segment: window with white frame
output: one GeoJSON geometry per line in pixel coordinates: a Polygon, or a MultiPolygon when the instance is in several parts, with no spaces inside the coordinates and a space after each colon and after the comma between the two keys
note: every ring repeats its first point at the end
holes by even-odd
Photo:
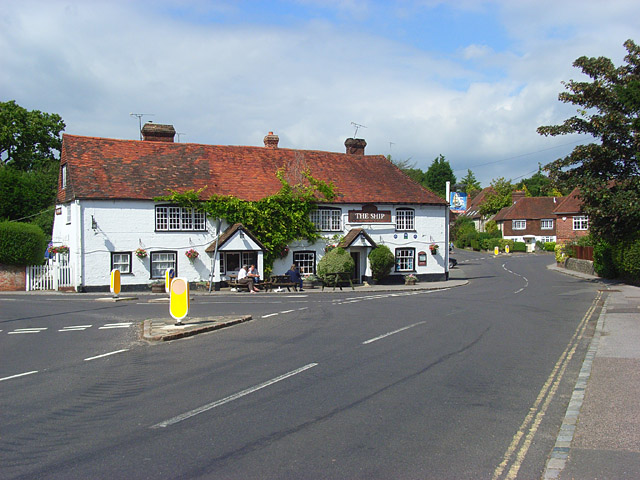
{"type": "Polygon", "coordinates": [[[314,210],[310,213],[310,218],[318,231],[341,231],[341,210],[334,208],[325,208],[321,207],[314,210]]]}
{"type": "Polygon", "coordinates": [[[65,164],[61,166],[61,189],[65,189],[67,186],[67,165],[65,164]]]}
{"type": "Polygon", "coordinates": [[[415,230],[415,211],[412,209],[396,209],[396,230],[405,231],[411,231],[415,230]]]}
{"type": "Polygon", "coordinates": [[[541,228],[542,230],[553,229],[553,219],[542,219],[541,222],[541,228]]]}
{"type": "Polygon", "coordinates": [[[167,269],[172,268],[176,276],[178,275],[177,266],[177,252],[173,251],[161,251],[157,252],[151,252],[150,257],[151,278],[164,278],[167,269]]]}
{"type": "Polygon", "coordinates": [[[156,231],[206,231],[206,218],[205,214],[194,209],[174,206],[156,206],[155,211],[155,223],[156,231]]]}
{"type": "Polygon", "coordinates": [[[541,238],[540,236],[540,241],[544,243],[548,243],[555,242],[555,238],[550,236],[542,236],[541,238]]]}
{"type": "Polygon", "coordinates": [[[293,261],[298,267],[298,269],[301,275],[308,275],[315,274],[316,258],[315,252],[311,251],[299,251],[297,252],[293,252],[293,261]]]}
{"type": "Polygon", "coordinates": [[[257,256],[258,258],[257,252],[253,251],[245,251],[241,253],[242,263],[242,265],[248,265],[246,266],[255,265],[257,268],[257,256]]]}
{"type": "Polygon", "coordinates": [[[512,220],[512,229],[515,230],[525,230],[526,228],[526,220],[512,220]]]}
{"type": "Polygon", "coordinates": [[[588,230],[589,226],[588,217],[586,216],[574,216],[573,219],[573,230],[588,230]]]}
{"type": "Polygon", "coordinates": [[[411,271],[415,271],[415,249],[411,248],[399,248],[395,250],[396,268],[397,272],[411,271]]]}
{"type": "Polygon", "coordinates": [[[111,270],[118,269],[121,274],[127,274],[131,273],[131,260],[132,256],[131,252],[111,252],[111,270]]]}

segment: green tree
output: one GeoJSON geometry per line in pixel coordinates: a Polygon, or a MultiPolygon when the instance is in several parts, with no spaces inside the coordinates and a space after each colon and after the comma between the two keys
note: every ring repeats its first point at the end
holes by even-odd
{"type": "Polygon", "coordinates": [[[510,181],[506,180],[502,177],[492,180],[491,185],[493,188],[493,192],[488,193],[485,198],[485,200],[480,206],[479,211],[484,216],[493,215],[499,212],[503,208],[511,205],[512,199],[511,194],[514,188],[513,184],[510,181]]]}
{"type": "Polygon", "coordinates": [[[460,182],[464,187],[464,192],[467,193],[468,197],[471,198],[475,197],[476,194],[479,193],[482,188],[480,182],[476,178],[473,172],[468,168],[466,176],[461,179],[460,182]]]}
{"type": "Polygon", "coordinates": [[[376,248],[372,249],[368,256],[370,263],[373,280],[378,281],[389,275],[395,264],[395,257],[387,245],[380,244],[376,248]]]}
{"type": "Polygon", "coordinates": [[[0,160],[6,165],[22,171],[41,170],[57,164],[62,144],[61,133],[66,126],[59,115],[46,113],[37,110],[29,111],[12,101],[8,102],[0,102],[0,160]]]}
{"type": "Polygon", "coordinates": [[[537,133],[548,136],[572,134],[589,134],[600,142],[576,146],[571,154],[545,166],[553,180],[579,187],[584,213],[590,217],[590,230],[596,236],[613,242],[631,236],[637,232],[640,221],[640,168],[638,160],[640,149],[640,49],[631,39],[623,43],[627,51],[624,64],[617,68],[610,59],[603,57],[594,58],[580,57],[573,63],[592,80],[562,82],[567,90],[559,94],[559,101],[578,106],[578,114],[565,120],[561,125],[540,126],[537,133]]]}
{"type": "Polygon", "coordinates": [[[446,194],[446,182],[449,181],[452,185],[456,183],[456,178],[450,165],[443,155],[439,155],[432,163],[425,173],[425,186],[432,191],[444,198],[446,194]]]}

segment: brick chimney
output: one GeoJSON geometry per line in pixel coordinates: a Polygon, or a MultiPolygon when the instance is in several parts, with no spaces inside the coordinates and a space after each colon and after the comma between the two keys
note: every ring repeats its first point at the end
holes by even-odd
{"type": "Polygon", "coordinates": [[[176,132],[173,126],[169,125],[156,124],[149,122],[143,126],[141,131],[143,139],[143,141],[151,141],[166,142],[173,143],[176,132]]]}
{"type": "Polygon", "coordinates": [[[345,141],[346,153],[352,155],[364,155],[364,151],[367,144],[365,140],[363,139],[347,138],[345,141]]]}
{"type": "Polygon", "coordinates": [[[278,149],[279,138],[278,135],[274,135],[272,131],[270,131],[264,138],[264,144],[266,148],[278,149]]]}
{"type": "Polygon", "coordinates": [[[525,197],[526,193],[525,191],[521,190],[516,190],[512,192],[512,204],[514,204],[519,200],[525,197]]]}

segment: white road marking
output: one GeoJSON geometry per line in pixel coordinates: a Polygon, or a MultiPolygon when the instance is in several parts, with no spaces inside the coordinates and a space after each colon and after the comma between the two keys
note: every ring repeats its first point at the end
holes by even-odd
{"type": "Polygon", "coordinates": [[[130,349],[122,349],[120,350],[119,350],[103,354],[92,357],[85,358],[84,361],[88,361],[101,358],[120,353],[128,351],[130,349]]]}
{"type": "Polygon", "coordinates": [[[92,325],[78,325],[76,326],[68,326],[58,330],[59,332],[78,331],[82,331],[88,328],[92,327],[92,325]]]}
{"type": "Polygon", "coordinates": [[[296,310],[291,309],[293,310],[287,310],[279,312],[279,313],[284,314],[293,312],[296,310]]]}
{"type": "Polygon", "coordinates": [[[24,328],[13,330],[15,331],[8,332],[8,334],[24,334],[35,333],[39,333],[45,330],[49,327],[37,327],[35,328],[24,328]]]}
{"type": "Polygon", "coordinates": [[[132,322],[124,322],[122,323],[118,323],[106,324],[103,326],[98,328],[101,329],[106,329],[125,328],[129,328],[132,324],[132,322]]]}
{"type": "Polygon", "coordinates": [[[27,372],[11,376],[2,378],[0,378],[0,381],[2,381],[16,378],[37,373],[39,372],[37,371],[29,371],[31,372],[27,372]]]}
{"type": "Polygon", "coordinates": [[[362,342],[363,345],[369,344],[379,340],[395,334],[414,327],[422,324],[426,323],[426,321],[422,321],[417,323],[416,323],[399,329],[379,336],[362,342]]]}
{"type": "Polygon", "coordinates": [[[266,314],[261,316],[261,318],[266,318],[279,315],[279,313],[273,313],[271,314],[266,314]]]}
{"type": "Polygon", "coordinates": [[[152,426],[153,429],[162,428],[178,423],[217,407],[238,399],[286,379],[318,365],[317,363],[311,363],[262,383],[244,390],[220,400],[215,401],[157,424],[152,426]]]}

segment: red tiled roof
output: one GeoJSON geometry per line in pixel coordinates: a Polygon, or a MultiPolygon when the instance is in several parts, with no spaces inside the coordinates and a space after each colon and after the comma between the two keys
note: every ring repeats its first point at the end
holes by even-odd
{"type": "Polygon", "coordinates": [[[519,199],[513,205],[504,208],[497,213],[493,220],[500,221],[518,219],[547,219],[554,218],[554,209],[558,204],[558,197],[524,197],[519,199]]]}
{"type": "Polygon", "coordinates": [[[486,199],[489,194],[496,194],[495,189],[491,186],[482,189],[473,199],[468,202],[468,206],[463,215],[468,216],[473,218],[477,218],[481,217],[479,210],[480,206],[486,199]]]}
{"type": "Polygon", "coordinates": [[[220,146],[196,144],[114,139],[64,135],[61,156],[61,165],[67,164],[67,188],[58,192],[58,202],[67,202],[73,199],[134,199],[149,200],[169,193],[169,189],[180,191],[204,189],[201,197],[208,198],[214,194],[235,196],[245,200],[254,201],[279,192],[281,185],[275,174],[279,168],[285,167],[289,183],[299,183],[300,171],[308,169],[314,178],[334,183],[339,194],[334,203],[400,203],[446,205],[445,200],[413,181],[381,155],[348,155],[344,153],[245,146],[220,146]]]}
{"type": "Polygon", "coordinates": [[[557,215],[576,214],[581,213],[582,206],[582,202],[580,198],[580,192],[579,188],[575,188],[568,196],[564,198],[554,210],[553,213],[557,215]]]}

